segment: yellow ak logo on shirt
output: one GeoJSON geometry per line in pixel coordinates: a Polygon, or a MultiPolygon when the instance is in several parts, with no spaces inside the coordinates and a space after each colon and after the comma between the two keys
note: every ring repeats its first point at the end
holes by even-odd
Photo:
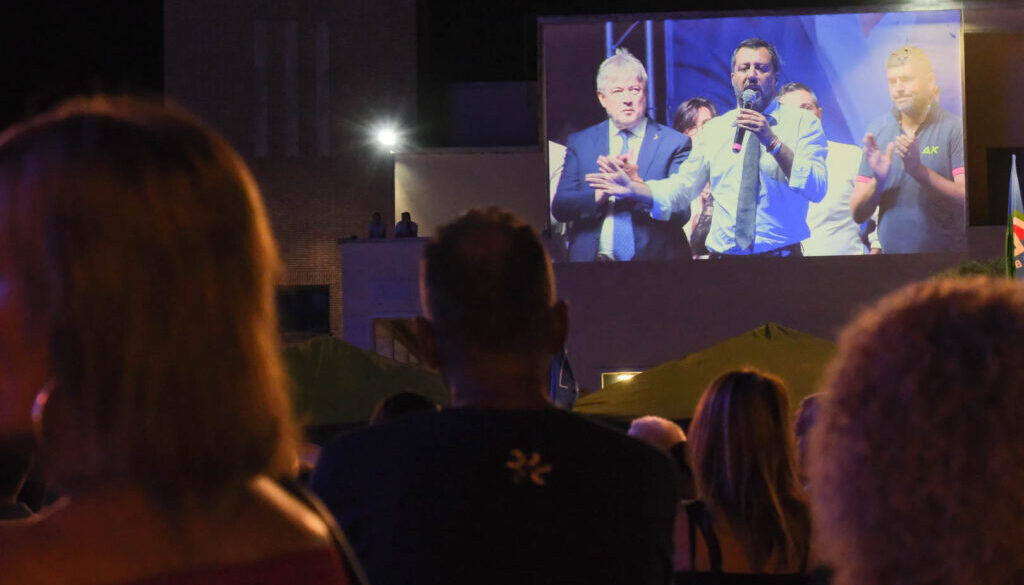
{"type": "Polygon", "coordinates": [[[939,153],[939,148],[938,144],[933,146],[927,146],[923,149],[921,154],[926,155],[934,155],[939,153]]]}

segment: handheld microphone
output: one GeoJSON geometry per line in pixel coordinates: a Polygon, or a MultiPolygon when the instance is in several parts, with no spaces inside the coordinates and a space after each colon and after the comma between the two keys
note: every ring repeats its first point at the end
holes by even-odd
{"type": "MultiPolygon", "coordinates": [[[[757,91],[749,88],[742,92],[741,100],[743,103],[743,109],[750,109],[757,96],[757,91]]],[[[734,153],[739,153],[742,148],[742,144],[746,130],[741,127],[737,127],[733,144],[732,149],[734,153]]]]}

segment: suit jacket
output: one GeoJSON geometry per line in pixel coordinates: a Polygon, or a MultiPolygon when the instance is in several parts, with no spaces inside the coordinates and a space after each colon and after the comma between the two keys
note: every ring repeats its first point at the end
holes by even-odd
{"type": "MultiPolygon", "coordinates": [[[[571,261],[592,261],[596,259],[601,229],[607,210],[607,204],[597,205],[593,189],[585,181],[585,174],[600,172],[596,162],[599,155],[609,155],[609,120],[600,123],[569,136],[563,170],[552,204],[551,213],[558,221],[571,222],[568,233],[570,240],[569,256],[571,261]]],[[[689,210],[674,214],[667,222],[652,219],[648,211],[636,209],[632,213],[635,248],[634,260],[662,260],[692,257],[682,229],[689,217],[689,210]]],[[[674,173],[688,155],[691,147],[689,137],[673,129],[648,119],[637,162],[639,176],[645,180],[662,179],[674,173]]]]}

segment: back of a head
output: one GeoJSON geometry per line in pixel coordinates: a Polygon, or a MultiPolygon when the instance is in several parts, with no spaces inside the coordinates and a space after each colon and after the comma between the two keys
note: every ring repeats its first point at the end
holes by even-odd
{"type": "Polygon", "coordinates": [[[14,500],[24,484],[32,466],[32,454],[27,446],[10,441],[1,441],[0,446],[0,505],[9,500],[14,500]]]}
{"type": "Polygon", "coordinates": [[[9,130],[0,139],[0,241],[12,265],[12,278],[29,301],[29,321],[50,339],[53,391],[42,423],[52,474],[67,487],[111,480],[140,482],[156,497],[172,503],[190,490],[213,494],[261,472],[281,472],[291,464],[295,432],[278,355],[272,281],[278,266],[276,250],[255,183],[237,153],[220,137],[180,109],[131,99],[98,97],[71,102],[9,130]]]}
{"type": "Polygon", "coordinates": [[[375,406],[369,422],[370,425],[375,425],[390,421],[415,412],[434,411],[440,410],[440,406],[429,398],[418,393],[405,391],[392,394],[379,401],[375,406]]]}
{"type": "Polygon", "coordinates": [[[818,99],[814,91],[810,87],[803,83],[794,81],[791,81],[781,86],[778,91],[777,98],[796,91],[804,91],[809,94],[815,106],[818,106],[818,99]]]}
{"type": "Polygon", "coordinates": [[[673,447],[686,441],[686,437],[682,428],[675,422],[665,418],[651,415],[646,415],[633,420],[627,432],[628,435],[641,440],[653,446],[667,451],[673,447]]]}
{"type": "Polygon", "coordinates": [[[524,355],[546,355],[545,338],[550,328],[550,311],[554,298],[554,281],[549,259],[536,231],[513,214],[495,207],[471,210],[439,229],[424,249],[421,288],[424,312],[430,321],[441,351],[451,355],[471,350],[489,353],[508,353],[524,355]]]}
{"type": "Polygon", "coordinates": [[[685,134],[697,126],[699,114],[701,109],[707,109],[710,113],[712,117],[717,116],[717,108],[709,99],[701,96],[697,96],[684,101],[678,107],[673,118],[673,128],[676,130],[685,134]]]}
{"type": "Polygon", "coordinates": [[[804,398],[800,404],[794,417],[794,429],[796,440],[798,460],[801,478],[805,479],[808,462],[807,458],[810,432],[816,423],[820,407],[820,394],[813,394],[804,398]]]}
{"type": "Polygon", "coordinates": [[[1019,552],[1024,533],[1024,362],[1019,355],[1024,343],[1024,289],[1011,281],[976,278],[928,281],[906,287],[861,314],[842,334],[837,357],[828,373],[820,418],[812,434],[811,478],[818,534],[825,559],[835,564],[837,585],[976,583],[999,585],[1024,582],[1024,563],[1019,552]]]}
{"type": "Polygon", "coordinates": [[[809,539],[810,519],[796,473],[792,431],[790,424],[787,392],[782,382],[776,377],[753,370],[740,370],[727,373],[712,382],[699,401],[688,435],[690,456],[698,495],[714,512],[723,514],[735,531],[744,539],[748,558],[753,569],[761,568],[775,552],[781,552],[780,558],[787,559],[805,547],[809,539]]]}

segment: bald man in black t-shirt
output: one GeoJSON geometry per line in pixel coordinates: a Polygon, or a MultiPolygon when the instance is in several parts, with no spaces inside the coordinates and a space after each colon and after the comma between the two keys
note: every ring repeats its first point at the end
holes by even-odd
{"type": "Polygon", "coordinates": [[[962,121],[958,116],[940,109],[936,101],[938,91],[929,59],[921,49],[910,45],[895,50],[887,59],[887,74],[893,109],[870,124],[864,139],[864,155],[859,176],[850,200],[853,219],[859,223],[865,221],[878,209],[878,234],[883,253],[950,252],[964,251],[966,247],[965,197],[966,193],[962,121]]]}

